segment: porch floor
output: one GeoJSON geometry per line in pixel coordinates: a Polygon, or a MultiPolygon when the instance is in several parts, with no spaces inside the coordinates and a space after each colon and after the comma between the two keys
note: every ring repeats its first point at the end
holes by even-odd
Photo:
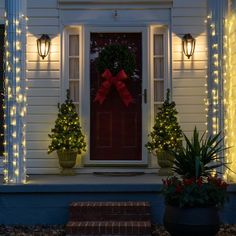
{"type": "MultiPolygon", "coordinates": [[[[76,191],[81,192],[87,191],[86,192],[102,191],[109,192],[120,190],[130,192],[135,190],[138,191],[160,191],[163,176],[158,176],[158,174],[152,173],[148,173],[129,176],[121,176],[99,175],[91,173],[92,174],[77,174],[73,176],[51,175],[29,175],[27,178],[27,184],[22,184],[18,185],[14,184],[0,184],[0,192],[39,192],[62,192],[66,191],[72,192],[76,191]]],[[[3,182],[2,175],[0,178],[1,183],[3,182]]]]}

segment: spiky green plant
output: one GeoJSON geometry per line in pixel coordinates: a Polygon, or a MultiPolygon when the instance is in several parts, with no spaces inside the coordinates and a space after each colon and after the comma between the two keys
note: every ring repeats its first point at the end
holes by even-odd
{"type": "Polygon", "coordinates": [[[209,176],[218,168],[227,165],[223,161],[222,152],[226,149],[222,145],[223,138],[220,137],[220,133],[205,138],[205,133],[200,137],[196,126],[193,132],[193,136],[191,140],[184,134],[184,138],[186,142],[186,146],[181,148],[178,152],[173,152],[174,156],[175,156],[174,161],[173,171],[177,174],[184,178],[189,178],[187,179],[193,178],[197,179],[202,176],[209,176]]]}

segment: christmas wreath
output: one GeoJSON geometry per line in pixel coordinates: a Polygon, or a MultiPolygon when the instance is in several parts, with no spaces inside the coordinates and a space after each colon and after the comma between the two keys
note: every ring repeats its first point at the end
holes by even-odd
{"type": "Polygon", "coordinates": [[[134,74],[135,66],[135,56],[128,47],[124,45],[112,44],[107,46],[100,52],[99,56],[96,60],[96,66],[97,70],[101,75],[107,69],[109,69],[113,75],[119,74],[118,73],[122,70],[124,70],[126,74],[130,77],[134,74]]]}

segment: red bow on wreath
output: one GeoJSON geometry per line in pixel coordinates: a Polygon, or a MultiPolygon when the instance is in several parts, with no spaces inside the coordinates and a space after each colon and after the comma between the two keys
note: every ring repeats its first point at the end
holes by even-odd
{"type": "Polygon", "coordinates": [[[106,79],[102,84],[97,92],[96,96],[94,100],[94,101],[98,101],[101,105],[104,101],[113,83],[114,84],[124,104],[127,106],[134,101],[133,100],[133,99],[125,84],[124,84],[122,80],[124,80],[128,78],[128,77],[124,70],[120,70],[117,75],[113,77],[112,74],[109,69],[106,69],[102,75],[102,77],[106,79]]]}

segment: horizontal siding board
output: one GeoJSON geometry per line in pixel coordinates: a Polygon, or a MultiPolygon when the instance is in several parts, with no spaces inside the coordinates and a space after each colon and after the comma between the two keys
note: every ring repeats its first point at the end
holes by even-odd
{"type": "MultiPolygon", "coordinates": [[[[197,45],[199,44],[203,45],[201,44],[207,44],[207,36],[205,35],[197,35],[196,39],[197,45]]],[[[172,36],[172,40],[173,44],[177,44],[181,45],[182,41],[182,37],[179,36],[173,33],[172,36]]],[[[184,19],[186,18],[182,18],[180,19],[184,19]]]]}
{"type": "Polygon", "coordinates": [[[177,105],[200,105],[204,104],[204,102],[205,96],[187,96],[181,95],[183,96],[173,96],[173,100],[175,101],[177,105]]]}
{"type": "Polygon", "coordinates": [[[27,11],[28,18],[29,17],[43,17],[41,18],[47,17],[47,18],[59,16],[59,14],[58,9],[46,9],[48,8],[42,9],[32,9],[28,8],[27,11]]]}
{"type": "Polygon", "coordinates": [[[27,81],[27,86],[30,88],[46,88],[44,87],[51,88],[58,88],[60,87],[60,83],[59,79],[44,79],[40,80],[36,79],[31,79],[27,81]]]}
{"type": "Polygon", "coordinates": [[[179,105],[176,107],[177,111],[181,114],[204,114],[205,116],[206,110],[205,112],[206,107],[203,103],[202,105],[179,105]]]}
{"type": "Polygon", "coordinates": [[[60,60],[60,53],[58,53],[50,52],[50,53],[46,58],[42,59],[38,54],[39,53],[26,53],[27,57],[27,60],[30,62],[38,62],[36,63],[45,62],[59,62],[60,60]]]}
{"type": "MultiPolygon", "coordinates": [[[[36,40],[40,37],[36,37],[35,35],[28,34],[27,37],[27,45],[35,46],[36,44],[36,40]]],[[[51,35],[51,45],[59,45],[60,43],[60,36],[56,35],[51,35]]],[[[51,51],[50,53],[52,53],[51,51]]]]}
{"type": "Polygon", "coordinates": [[[181,123],[205,123],[206,121],[206,117],[204,115],[200,114],[178,114],[178,118],[181,123]]]}
{"type": "MultiPolygon", "coordinates": [[[[28,44],[27,49],[27,53],[38,53],[37,48],[37,44],[36,42],[33,44],[28,44]]],[[[50,48],[50,51],[55,53],[59,53],[60,51],[59,45],[52,44],[50,48]]]]}
{"type": "Polygon", "coordinates": [[[30,131],[28,132],[27,132],[26,136],[26,140],[29,141],[47,141],[51,139],[49,138],[48,135],[50,132],[36,132],[34,133],[30,131]]]}
{"type": "MultiPolygon", "coordinates": [[[[39,96],[45,97],[43,96],[50,97],[58,97],[60,92],[60,90],[56,88],[49,88],[51,89],[45,88],[32,88],[28,90],[27,95],[29,97],[41,97],[39,96]]],[[[46,88],[46,85],[45,86],[46,88]]]]}
{"type": "Polygon", "coordinates": [[[200,70],[206,66],[207,62],[208,61],[174,61],[173,64],[173,70],[180,69],[185,70],[189,70],[193,69],[196,70],[200,70]]]}
{"type": "MultiPolygon", "coordinates": [[[[180,50],[173,52],[172,56],[174,61],[182,61],[184,62],[190,60],[183,54],[184,53],[180,50]]],[[[208,54],[207,50],[203,50],[202,48],[202,51],[195,51],[193,56],[194,60],[195,58],[199,60],[204,60],[208,58],[208,54]]]]}
{"type": "Polygon", "coordinates": [[[29,97],[28,96],[27,101],[30,107],[30,105],[33,105],[48,106],[54,105],[55,107],[58,104],[59,100],[59,98],[57,97],[42,97],[38,96],[40,97],[29,97]]]}
{"type": "Polygon", "coordinates": [[[35,70],[37,71],[27,71],[27,77],[28,79],[39,78],[41,79],[46,78],[53,78],[51,79],[59,78],[60,76],[60,72],[58,71],[39,71],[35,70]]]}
{"type": "Polygon", "coordinates": [[[27,8],[29,9],[33,8],[40,9],[44,10],[45,8],[49,9],[50,8],[57,8],[58,4],[57,5],[57,0],[27,0],[27,8]]]}
{"type": "Polygon", "coordinates": [[[193,87],[192,89],[188,88],[175,88],[173,91],[173,96],[183,96],[181,95],[190,96],[200,96],[204,97],[206,95],[206,91],[205,87],[193,87]]]}
{"type": "Polygon", "coordinates": [[[207,76],[207,71],[206,69],[203,69],[199,70],[174,70],[173,72],[173,76],[174,80],[176,78],[188,78],[186,79],[193,78],[201,78],[199,77],[205,78],[206,74],[207,76]]]}
{"type": "Polygon", "coordinates": [[[26,144],[27,150],[43,150],[47,151],[48,147],[50,142],[48,141],[28,141],[26,144]]]}
{"type": "Polygon", "coordinates": [[[45,132],[50,133],[51,131],[51,127],[52,129],[53,124],[42,124],[28,123],[26,127],[26,131],[29,132],[45,132]]]}
{"type": "Polygon", "coordinates": [[[36,114],[38,115],[27,115],[26,120],[27,122],[34,123],[39,123],[37,124],[44,123],[52,123],[54,122],[56,118],[56,114],[54,115],[40,115],[36,114]]]}
{"type": "Polygon", "coordinates": [[[207,0],[196,0],[198,1],[194,0],[174,0],[173,3],[173,8],[188,8],[186,7],[191,8],[203,8],[207,7],[207,0]]]}
{"type": "MultiPolygon", "coordinates": [[[[174,8],[173,11],[173,17],[179,16],[180,17],[203,17],[207,16],[207,8],[203,7],[199,8],[195,8],[193,7],[191,8],[184,7],[180,8],[174,8]]],[[[191,3],[193,2],[192,0],[191,3]]]]}
{"type": "Polygon", "coordinates": [[[193,88],[195,87],[205,87],[206,81],[206,79],[198,78],[189,79],[175,78],[173,81],[173,88],[182,88],[186,87],[195,89],[193,88]]]}
{"type": "Polygon", "coordinates": [[[204,20],[205,22],[205,16],[200,17],[184,16],[186,17],[180,16],[182,17],[174,17],[173,20],[173,24],[176,26],[181,26],[185,25],[192,26],[204,25],[205,24],[204,20]]]}
{"type": "Polygon", "coordinates": [[[34,167],[38,167],[45,168],[43,167],[50,168],[55,168],[55,167],[59,168],[59,164],[57,159],[53,158],[43,159],[29,159],[27,158],[26,162],[26,166],[27,168],[34,167]]]}
{"type": "MultiPolygon", "coordinates": [[[[127,23],[127,21],[132,22],[138,23],[153,22],[169,22],[170,16],[170,11],[171,10],[162,8],[162,9],[153,8],[153,10],[150,5],[148,10],[144,9],[139,10],[135,9],[130,10],[124,9],[119,9],[119,15],[118,13],[120,23],[127,23]]],[[[106,10],[104,10],[105,6],[103,6],[103,9],[98,10],[94,9],[84,10],[86,9],[80,10],[82,9],[74,10],[74,9],[62,11],[61,12],[60,16],[64,24],[68,24],[74,22],[95,22],[99,20],[99,23],[106,23],[111,21],[112,20],[112,12],[110,9],[106,10]]]]}
{"type": "Polygon", "coordinates": [[[61,33],[59,31],[59,26],[30,26],[29,25],[28,30],[31,34],[53,34],[53,35],[61,33]]]}
{"type": "Polygon", "coordinates": [[[200,33],[206,32],[206,26],[204,25],[199,25],[192,27],[194,26],[186,25],[177,26],[179,25],[173,25],[173,32],[176,34],[181,34],[183,35],[187,33],[185,32],[191,32],[191,33],[194,37],[194,33],[196,35],[202,34],[200,33]]]}
{"type": "Polygon", "coordinates": [[[58,110],[58,109],[57,105],[51,106],[32,106],[32,105],[27,107],[27,114],[30,115],[35,115],[50,114],[57,114],[58,110]]]}
{"type": "Polygon", "coordinates": [[[60,63],[58,62],[50,62],[52,63],[43,62],[37,63],[33,62],[29,62],[28,64],[27,62],[27,69],[30,70],[38,70],[42,71],[42,70],[46,71],[50,71],[50,70],[54,71],[56,70],[60,70],[60,63]]]}
{"type": "Polygon", "coordinates": [[[58,28],[59,22],[59,18],[57,17],[53,18],[49,18],[43,17],[45,18],[37,17],[33,17],[29,18],[28,24],[30,27],[35,26],[45,26],[43,25],[52,26],[57,26],[58,28]]]}
{"type": "Polygon", "coordinates": [[[31,150],[27,152],[27,158],[32,159],[41,159],[39,158],[44,159],[58,159],[57,156],[56,152],[54,152],[49,155],[47,152],[47,150],[31,150]]]}
{"type": "Polygon", "coordinates": [[[181,123],[181,128],[184,133],[188,132],[190,133],[191,131],[192,133],[195,127],[196,125],[199,131],[204,131],[202,132],[206,131],[207,128],[205,124],[203,123],[198,123],[192,122],[194,123],[189,122],[191,123],[181,123]]]}

